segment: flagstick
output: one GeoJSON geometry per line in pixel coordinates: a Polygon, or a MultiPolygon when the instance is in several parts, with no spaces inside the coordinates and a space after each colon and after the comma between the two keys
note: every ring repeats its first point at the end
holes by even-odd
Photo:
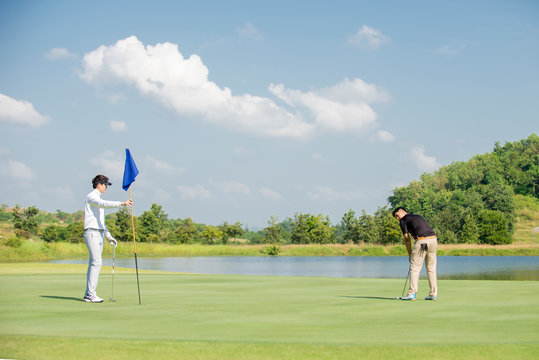
{"type": "MultiPolygon", "coordinates": [[[[132,228],[133,234],[134,252],[136,269],[137,281],[138,293],[139,301],[139,305],[141,305],[140,285],[139,284],[138,264],[137,257],[136,249],[135,234],[134,220],[133,211],[133,207],[131,204],[131,212],[132,228]]],[[[131,188],[129,185],[129,200],[132,200],[132,195],[131,188]]]]}

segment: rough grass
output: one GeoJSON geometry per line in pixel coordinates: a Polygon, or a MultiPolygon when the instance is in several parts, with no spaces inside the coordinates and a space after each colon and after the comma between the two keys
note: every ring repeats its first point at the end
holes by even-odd
{"type": "MultiPolygon", "coordinates": [[[[168,257],[191,256],[268,256],[263,250],[266,245],[202,245],[198,244],[184,245],[137,243],[137,256],[142,257],[168,257]]],[[[59,259],[68,259],[87,258],[88,251],[84,243],[71,244],[67,243],[48,243],[38,240],[26,240],[18,247],[0,245],[0,261],[6,262],[27,261],[43,261],[59,259]]],[[[349,245],[329,244],[327,245],[286,245],[280,247],[279,256],[407,256],[406,248],[402,245],[387,246],[367,245],[349,245]]],[[[460,256],[539,256],[539,244],[520,244],[507,245],[470,245],[464,244],[452,245],[440,244],[438,248],[439,255],[460,256]]],[[[116,257],[133,257],[133,242],[118,243],[116,257]]],[[[104,255],[112,255],[112,247],[107,244],[104,247],[104,255]]]]}
{"type": "Polygon", "coordinates": [[[539,232],[532,231],[534,228],[539,227],[539,200],[531,197],[516,195],[515,200],[517,211],[517,217],[515,227],[515,232],[513,237],[516,243],[528,243],[539,244],[539,232]]]}
{"type": "MultiPolygon", "coordinates": [[[[3,264],[0,272],[0,357],[23,359],[72,359],[91,352],[95,358],[118,359],[336,359],[425,358],[448,359],[535,359],[539,354],[539,281],[471,281],[447,280],[439,282],[440,296],[437,302],[420,300],[409,302],[393,300],[402,291],[402,279],[360,279],[162,274],[144,273],[141,277],[142,305],[138,305],[136,281],[132,273],[115,276],[115,302],[88,304],[80,301],[85,282],[84,266],[52,264],[3,264]]],[[[110,296],[111,277],[104,269],[99,286],[99,294],[106,299],[110,296]]],[[[427,282],[420,280],[420,296],[426,295],[427,282]]]]}

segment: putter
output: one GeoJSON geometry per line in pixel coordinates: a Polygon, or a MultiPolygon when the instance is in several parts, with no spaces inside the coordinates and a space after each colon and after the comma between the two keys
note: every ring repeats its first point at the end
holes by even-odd
{"type": "Polygon", "coordinates": [[[109,298],[109,301],[113,302],[117,301],[114,298],[114,279],[115,261],[115,254],[116,244],[113,248],[113,254],[112,271],[112,297],[109,298]]]}
{"type": "Polygon", "coordinates": [[[405,293],[409,277],[410,277],[410,265],[409,267],[407,277],[406,276],[405,282],[402,293],[400,297],[398,296],[394,298],[397,300],[402,299],[404,297],[404,293],[405,293]]]}

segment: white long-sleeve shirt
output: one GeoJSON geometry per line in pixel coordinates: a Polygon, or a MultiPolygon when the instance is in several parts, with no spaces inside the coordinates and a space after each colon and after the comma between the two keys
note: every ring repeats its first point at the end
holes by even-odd
{"type": "Polygon", "coordinates": [[[85,203],[84,212],[84,229],[92,229],[103,230],[106,237],[110,239],[111,235],[106,226],[105,221],[104,208],[116,208],[122,206],[120,201],[110,201],[101,199],[101,193],[96,189],[95,189],[87,195],[85,203]]]}

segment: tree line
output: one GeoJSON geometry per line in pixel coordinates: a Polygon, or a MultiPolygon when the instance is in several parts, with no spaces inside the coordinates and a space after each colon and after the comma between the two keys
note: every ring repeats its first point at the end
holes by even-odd
{"type": "MultiPolygon", "coordinates": [[[[402,237],[398,223],[392,216],[392,209],[401,205],[411,213],[419,214],[427,219],[436,232],[441,243],[465,243],[506,244],[511,242],[515,223],[515,194],[539,198],[537,183],[539,176],[539,137],[534,133],[529,138],[502,146],[496,142],[493,152],[475,156],[467,162],[455,162],[432,173],[423,173],[419,179],[406,186],[395,188],[388,199],[389,204],[378,208],[371,216],[363,209],[360,214],[351,209],[344,214],[338,223],[333,225],[328,216],[320,214],[298,213],[282,221],[272,216],[263,230],[251,231],[239,222],[233,223],[224,222],[219,225],[207,225],[194,222],[191,218],[179,219],[170,219],[161,206],[154,203],[149,210],[134,218],[136,241],[156,243],[185,244],[228,244],[233,239],[243,238],[254,244],[330,244],[335,243],[374,244],[393,244],[399,242],[402,237]]],[[[57,214],[41,212],[33,206],[23,209],[17,206],[9,211],[5,204],[0,210],[0,220],[11,219],[16,234],[20,237],[40,236],[44,241],[82,242],[83,211],[70,214],[57,210],[57,214]]],[[[106,216],[107,227],[118,241],[131,241],[133,236],[130,211],[124,208],[106,216]]]]}
{"type": "Polygon", "coordinates": [[[506,244],[511,242],[516,219],[515,194],[539,198],[537,186],[539,178],[539,136],[532,134],[526,139],[514,142],[507,142],[503,147],[498,141],[495,145],[493,152],[475,156],[467,162],[456,162],[443,167],[431,174],[426,172],[417,180],[406,186],[394,189],[388,200],[392,207],[403,206],[410,212],[422,214],[433,227],[441,241],[447,243],[467,243],[506,244]]]}

